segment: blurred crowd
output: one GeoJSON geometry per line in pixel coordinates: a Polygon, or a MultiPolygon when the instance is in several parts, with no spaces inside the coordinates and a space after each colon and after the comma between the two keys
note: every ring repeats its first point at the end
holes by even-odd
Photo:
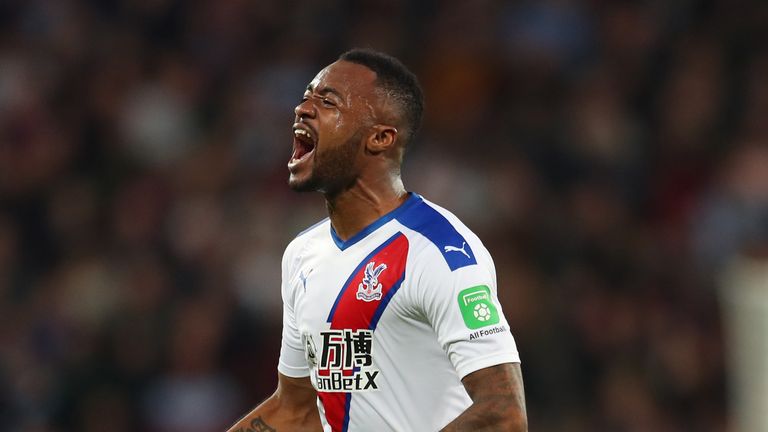
{"type": "Polygon", "coordinates": [[[531,431],[724,431],[733,426],[730,334],[723,316],[742,316],[730,286],[750,279],[759,292],[768,259],[768,3],[757,0],[611,1],[606,0],[470,1],[350,1],[13,0],[0,2],[0,430],[44,432],[83,431],[203,432],[221,430],[274,390],[281,329],[280,262],[283,249],[297,232],[326,215],[321,195],[291,193],[286,186],[293,109],[313,75],[347,49],[365,45],[397,55],[418,74],[426,93],[425,123],[403,169],[406,187],[455,212],[486,244],[496,260],[500,298],[522,356],[531,431]]]}

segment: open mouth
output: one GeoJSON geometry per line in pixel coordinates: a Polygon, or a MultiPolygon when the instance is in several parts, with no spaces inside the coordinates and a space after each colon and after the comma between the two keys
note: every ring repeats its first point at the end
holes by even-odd
{"type": "Polygon", "coordinates": [[[310,131],[304,128],[294,126],[293,152],[290,163],[296,163],[308,157],[313,151],[316,145],[316,139],[310,131]]]}

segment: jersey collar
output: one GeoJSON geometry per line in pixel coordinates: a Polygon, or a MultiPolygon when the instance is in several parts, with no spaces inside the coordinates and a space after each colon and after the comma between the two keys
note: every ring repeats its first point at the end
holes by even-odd
{"type": "Polygon", "coordinates": [[[340,238],[330,223],[330,233],[333,240],[337,247],[342,251],[355,244],[391,220],[400,216],[419,202],[423,200],[421,196],[412,192],[408,192],[409,197],[398,207],[379,218],[345,241],[340,238]]]}

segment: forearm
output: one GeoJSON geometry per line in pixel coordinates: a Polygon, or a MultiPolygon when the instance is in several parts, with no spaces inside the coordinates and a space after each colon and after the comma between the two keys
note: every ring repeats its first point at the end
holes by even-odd
{"type": "MultiPolygon", "coordinates": [[[[273,419],[270,419],[268,423],[264,418],[265,413],[263,411],[260,406],[255,409],[242,418],[227,431],[230,432],[267,432],[278,431],[277,426],[273,419]]],[[[266,418],[270,418],[269,414],[266,418]]]]}
{"type": "Polygon", "coordinates": [[[241,419],[228,430],[228,432],[268,432],[279,431],[316,432],[322,430],[317,409],[314,405],[309,406],[305,404],[301,405],[289,404],[276,394],[266,400],[241,419]]]}

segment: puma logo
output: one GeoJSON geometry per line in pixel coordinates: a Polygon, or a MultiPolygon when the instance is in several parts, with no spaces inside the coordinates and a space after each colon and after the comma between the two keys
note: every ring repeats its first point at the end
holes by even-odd
{"type": "Polygon", "coordinates": [[[306,293],[306,283],[307,279],[311,273],[312,273],[313,269],[310,269],[305,275],[303,270],[300,271],[299,278],[301,280],[303,287],[303,288],[306,293]]]}
{"type": "Polygon", "coordinates": [[[460,248],[450,245],[445,246],[444,249],[445,252],[460,252],[466,256],[467,258],[471,258],[469,254],[465,249],[466,245],[466,242],[463,242],[462,247],[460,248]]]}

